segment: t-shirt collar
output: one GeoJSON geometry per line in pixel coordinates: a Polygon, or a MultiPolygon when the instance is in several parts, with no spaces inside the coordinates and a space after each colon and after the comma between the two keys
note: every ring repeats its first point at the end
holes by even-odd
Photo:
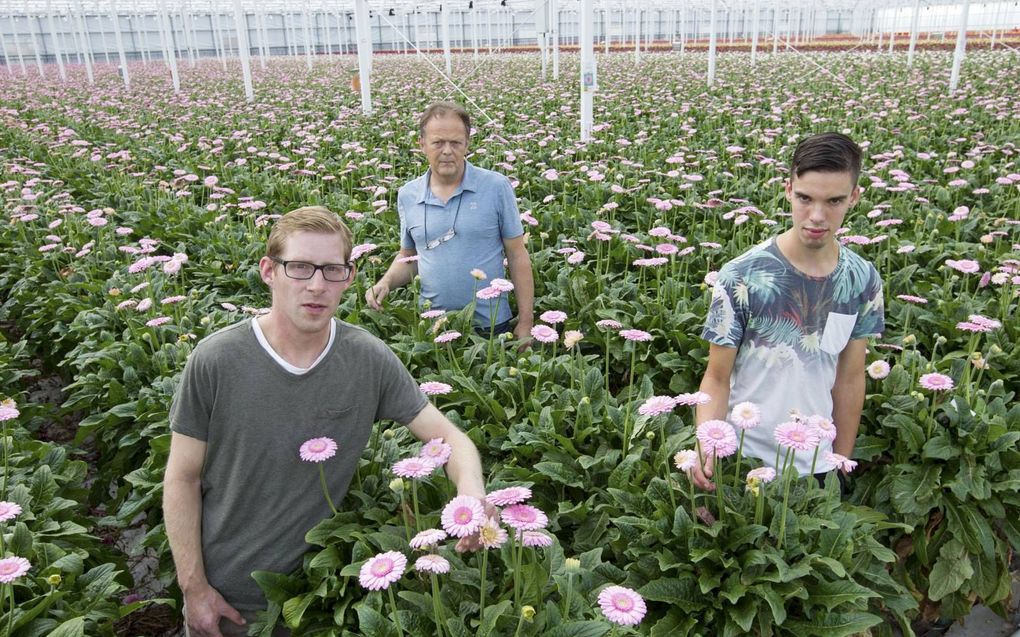
{"type": "MultiPolygon", "coordinates": [[[[464,191],[477,192],[479,178],[478,171],[465,159],[465,170],[460,184],[451,197],[459,194],[464,191]]],[[[428,184],[430,183],[431,171],[430,167],[423,176],[421,191],[417,203],[424,204],[429,194],[428,184]]]]}

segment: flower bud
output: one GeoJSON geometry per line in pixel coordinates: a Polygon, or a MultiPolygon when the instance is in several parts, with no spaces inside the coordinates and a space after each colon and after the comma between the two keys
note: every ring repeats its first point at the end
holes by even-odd
{"type": "Polygon", "coordinates": [[[917,340],[915,334],[908,334],[903,338],[902,342],[904,346],[910,346],[916,344],[917,340]]]}
{"type": "Polygon", "coordinates": [[[580,402],[585,405],[589,405],[591,401],[589,396],[583,396],[580,402]]]}
{"type": "Polygon", "coordinates": [[[581,567],[581,563],[579,559],[575,558],[565,558],[565,568],[567,573],[578,573],[581,567]]]}
{"type": "Polygon", "coordinates": [[[650,431],[646,432],[645,437],[647,440],[652,441],[654,440],[656,436],[654,431],[650,431]]]}
{"type": "Polygon", "coordinates": [[[1001,354],[1003,350],[1002,349],[1001,347],[996,344],[992,344],[989,349],[991,354],[1001,354]]]}
{"type": "Polygon", "coordinates": [[[508,370],[508,375],[511,377],[516,377],[518,373],[518,369],[515,367],[510,367],[508,370]]]}
{"type": "Polygon", "coordinates": [[[108,294],[112,297],[116,297],[121,295],[121,291],[118,287],[114,287],[109,290],[108,294]]]}
{"type": "Polygon", "coordinates": [[[387,429],[383,432],[383,436],[385,440],[392,440],[395,436],[395,431],[392,429],[387,429]]]}
{"type": "Polygon", "coordinates": [[[403,493],[405,487],[403,479],[399,478],[395,478],[389,482],[389,488],[394,492],[398,494],[403,493]]]}
{"type": "Polygon", "coordinates": [[[60,585],[62,581],[62,577],[59,573],[55,573],[48,576],[46,580],[50,586],[55,587],[60,585]]]}
{"type": "Polygon", "coordinates": [[[531,622],[536,614],[534,607],[529,605],[525,605],[521,611],[521,615],[524,620],[531,622]]]}

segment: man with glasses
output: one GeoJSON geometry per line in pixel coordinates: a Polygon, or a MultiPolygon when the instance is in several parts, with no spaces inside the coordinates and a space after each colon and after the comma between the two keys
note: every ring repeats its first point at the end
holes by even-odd
{"type": "Polygon", "coordinates": [[[369,307],[379,310],[389,292],[410,282],[416,273],[421,277],[421,300],[434,309],[458,310],[471,304],[475,290],[487,286],[489,280],[505,277],[504,256],[514,285],[518,313],[517,324],[511,328],[512,313],[505,295],[491,300],[476,300],[474,322],[480,333],[488,334],[494,324],[496,334],[512,331],[518,339],[529,339],[532,326],[534,286],[530,259],[524,243],[523,228],[512,187],[505,176],[473,165],[466,160],[471,127],[469,114],[456,103],[440,102],[428,107],[419,120],[420,146],[430,165],[424,175],[405,184],[398,193],[401,246],[399,253],[383,277],[365,293],[369,307]],[[486,280],[479,282],[471,275],[474,270],[484,273],[486,280]]]}
{"type": "MultiPolygon", "coordinates": [[[[353,278],[351,233],[337,216],[323,207],[308,207],[289,212],[273,226],[259,270],[272,295],[270,313],[227,327],[201,340],[188,359],[170,411],[171,442],[164,483],[164,520],[185,604],[186,629],[192,637],[243,635],[267,600],[250,574],[257,570],[288,573],[302,566],[306,531],[333,513],[322,493],[317,468],[302,460],[303,444],[317,439],[322,443],[326,486],[337,504],[345,494],[376,420],[393,420],[403,424],[420,440],[442,439],[453,448],[445,470],[460,494],[484,499],[484,484],[477,451],[470,439],[430,404],[392,350],[365,330],[333,318],[341,299],[353,278]]],[[[273,635],[289,634],[280,628],[273,635]]]]}

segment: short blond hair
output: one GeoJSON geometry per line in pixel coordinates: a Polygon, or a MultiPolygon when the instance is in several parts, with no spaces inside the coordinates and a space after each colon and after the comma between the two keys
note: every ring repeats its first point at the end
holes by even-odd
{"type": "Polygon", "coordinates": [[[276,221],[270,233],[266,247],[266,256],[279,258],[282,252],[287,238],[298,232],[308,232],[326,234],[336,234],[340,236],[342,243],[342,257],[345,262],[350,255],[353,243],[353,234],[339,216],[324,206],[309,206],[296,209],[289,212],[276,221]]]}

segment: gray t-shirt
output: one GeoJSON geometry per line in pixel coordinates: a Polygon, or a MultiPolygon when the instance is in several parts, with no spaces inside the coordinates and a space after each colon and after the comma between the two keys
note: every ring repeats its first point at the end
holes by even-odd
{"type": "Polygon", "coordinates": [[[299,447],[308,439],[326,436],[338,442],[337,454],[323,464],[332,499],[340,506],[375,421],[388,420],[409,424],[428,402],[398,358],[382,341],[360,328],[338,321],[335,339],[327,356],[302,376],[285,371],[257,341],[250,320],[222,329],[201,341],[190,356],[170,410],[171,430],[208,443],[202,475],[202,546],[206,575],[211,585],[239,610],[265,608],[265,597],[250,575],[255,569],[287,573],[300,566],[303,554],[309,549],[303,538],[310,528],[331,514],[320,487],[318,466],[300,460],[299,447]]]}
{"type": "MultiPolygon", "coordinates": [[[[713,344],[738,349],[731,378],[730,397],[727,412],[742,401],[756,402],[762,413],[761,425],[746,432],[743,454],[762,459],[769,467],[775,463],[777,444],[773,435],[776,426],[789,420],[791,409],[806,417],[816,415],[832,419],[832,394],[838,359],[849,341],[882,334],[884,326],[883,282],[873,265],[846,247],[841,247],[836,268],[828,277],[812,277],[797,270],[780,251],[774,239],[769,239],[722,266],[714,286],[711,304],[702,337],[713,344]]],[[[810,473],[814,453],[804,451],[794,457],[799,475],[810,473]]],[[[815,472],[832,470],[832,465],[824,460],[824,453],[831,450],[831,442],[820,444],[815,472]]]]}

